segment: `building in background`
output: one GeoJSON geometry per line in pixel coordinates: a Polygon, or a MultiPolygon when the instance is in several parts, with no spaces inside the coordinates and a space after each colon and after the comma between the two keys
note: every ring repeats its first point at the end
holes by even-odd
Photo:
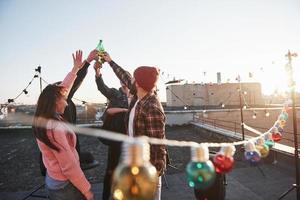
{"type": "MultiPolygon", "coordinates": [[[[179,107],[190,106],[194,107],[205,106],[215,107],[220,106],[223,104],[226,106],[239,106],[239,83],[221,83],[221,79],[220,83],[200,84],[191,84],[175,85],[171,85],[167,86],[166,91],[167,103],[167,107],[179,107]]],[[[264,101],[262,96],[261,87],[261,83],[250,82],[252,83],[241,83],[242,87],[243,95],[248,105],[264,105],[264,101]]],[[[222,78],[221,75],[218,75],[218,80],[222,78]]]]}

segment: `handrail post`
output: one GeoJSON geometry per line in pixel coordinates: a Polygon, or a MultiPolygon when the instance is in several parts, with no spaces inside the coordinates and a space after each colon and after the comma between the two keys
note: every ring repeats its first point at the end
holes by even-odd
{"type": "Polygon", "coordinates": [[[234,122],[234,129],[236,135],[236,122],[234,122]]]}
{"type": "Polygon", "coordinates": [[[245,138],[244,131],[244,126],[243,113],[242,98],[242,87],[241,80],[239,80],[239,97],[240,105],[241,121],[242,136],[242,140],[246,139],[245,138]]]}

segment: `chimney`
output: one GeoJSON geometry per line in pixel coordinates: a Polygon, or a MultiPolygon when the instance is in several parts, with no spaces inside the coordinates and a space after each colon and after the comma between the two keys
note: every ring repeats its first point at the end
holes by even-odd
{"type": "Polygon", "coordinates": [[[217,72],[217,83],[220,84],[221,84],[221,73],[219,72],[217,72]]]}

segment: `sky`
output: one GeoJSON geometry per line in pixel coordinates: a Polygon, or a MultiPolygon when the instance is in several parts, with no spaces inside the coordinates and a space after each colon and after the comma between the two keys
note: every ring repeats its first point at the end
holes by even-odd
{"type": "MultiPolygon", "coordinates": [[[[131,73],[139,66],[145,65],[158,67],[162,72],[159,83],[159,96],[162,101],[166,101],[166,87],[164,83],[174,78],[179,79],[185,79],[182,83],[216,82],[216,73],[221,71],[222,81],[236,82],[235,78],[240,74],[242,81],[260,81],[264,93],[271,94],[276,88],[281,91],[286,89],[286,76],[283,68],[287,62],[285,55],[289,49],[293,52],[300,54],[300,0],[212,0],[208,1],[200,0],[153,0],[149,1],[133,0],[91,0],[87,1],[43,0],[0,0],[0,67],[1,71],[0,86],[0,103],[6,103],[8,98],[15,98],[27,85],[35,73],[35,68],[40,65],[42,69],[41,75],[44,80],[50,83],[62,80],[72,67],[72,53],[79,49],[83,50],[85,58],[95,47],[101,38],[106,50],[111,56],[114,61],[131,73]],[[253,78],[248,77],[249,72],[253,73],[253,78]]],[[[91,65],[86,78],[74,97],[91,103],[102,103],[106,101],[105,97],[98,91],[95,82],[94,71],[91,65]]],[[[36,104],[40,90],[39,80],[35,78],[27,90],[28,94],[22,94],[15,103],[36,104]]],[[[119,87],[119,82],[109,66],[105,64],[102,70],[104,81],[111,87],[119,87]]],[[[300,55],[292,61],[296,77],[300,77],[300,55]]],[[[80,104],[80,100],[74,102],[80,104]]]]}

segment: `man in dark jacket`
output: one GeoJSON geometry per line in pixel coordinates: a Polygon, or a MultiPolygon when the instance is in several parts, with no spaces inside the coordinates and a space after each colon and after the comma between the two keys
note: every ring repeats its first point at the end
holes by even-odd
{"type": "MultiPolygon", "coordinates": [[[[107,108],[104,113],[102,117],[103,123],[103,129],[125,134],[126,134],[125,121],[124,121],[126,113],[128,109],[129,99],[129,90],[125,85],[121,83],[121,87],[119,89],[113,88],[109,88],[103,81],[101,72],[102,64],[99,62],[95,62],[94,66],[95,72],[95,78],[98,90],[106,97],[109,102],[107,108]]],[[[103,200],[109,200],[111,193],[111,186],[112,176],[114,171],[118,164],[120,158],[121,150],[121,142],[114,142],[109,140],[101,139],[102,143],[108,145],[107,166],[104,178],[104,181],[102,197],[103,200]]]]}

